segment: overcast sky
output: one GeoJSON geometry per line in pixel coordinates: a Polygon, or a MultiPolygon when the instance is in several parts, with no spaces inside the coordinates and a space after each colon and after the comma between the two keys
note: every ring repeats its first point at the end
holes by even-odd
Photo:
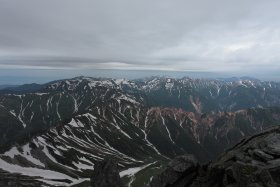
{"type": "Polygon", "coordinates": [[[276,77],[280,72],[280,0],[274,0],[137,0],[32,0],[0,0],[0,69],[5,69],[11,72],[15,69],[22,69],[26,70],[35,69],[76,70],[80,71],[92,69],[130,69],[153,70],[198,71],[203,72],[236,72],[246,75],[251,75],[260,73],[276,77]]]}

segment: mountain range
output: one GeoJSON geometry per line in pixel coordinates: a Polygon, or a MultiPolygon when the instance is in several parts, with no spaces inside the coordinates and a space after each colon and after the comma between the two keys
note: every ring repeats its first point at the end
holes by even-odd
{"type": "MultiPolygon", "coordinates": [[[[178,79],[162,77],[153,77],[135,80],[115,79],[84,77],[77,77],[72,79],[60,80],[41,85],[34,84],[1,90],[0,95],[0,168],[9,176],[19,173],[18,178],[37,182],[41,185],[54,185],[67,186],[86,183],[89,179],[95,163],[107,157],[112,157],[118,161],[121,168],[121,177],[130,186],[142,186],[148,182],[153,175],[161,171],[164,165],[172,158],[187,153],[192,154],[202,162],[207,162],[214,159],[228,148],[238,143],[241,139],[262,131],[268,127],[280,124],[280,83],[262,81],[254,79],[213,80],[205,79],[193,79],[186,77],[178,79]]],[[[31,185],[27,181],[25,186],[31,185]]]]}

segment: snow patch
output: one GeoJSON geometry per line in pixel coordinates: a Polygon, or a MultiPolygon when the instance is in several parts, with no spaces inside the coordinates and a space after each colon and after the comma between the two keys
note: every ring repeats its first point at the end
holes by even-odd
{"type": "Polygon", "coordinates": [[[154,161],[156,162],[150,163],[148,164],[143,166],[131,168],[128,169],[120,172],[120,176],[121,178],[125,176],[131,176],[135,175],[135,174],[151,165],[156,163],[158,161],[154,161]]]}

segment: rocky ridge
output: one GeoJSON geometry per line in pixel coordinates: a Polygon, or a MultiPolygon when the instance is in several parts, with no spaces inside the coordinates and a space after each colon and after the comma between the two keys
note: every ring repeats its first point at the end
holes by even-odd
{"type": "Polygon", "coordinates": [[[181,156],[170,162],[165,171],[159,175],[154,177],[150,185],[152,187],[163,187],[172,186],[177,187],[181,186],[200,187],[214,186],[221,187],[225,186],[240,187],[244,187],[248,186],[253,187],[275,187],[280,186],[280,179],[279,175],[280,171],[280,127],[278,126],[270,129],[246,139],[243,140],[232,148],[227,151],[215,162],[203,165],[198,164],[196,159],[190,155],[181,156]]]}

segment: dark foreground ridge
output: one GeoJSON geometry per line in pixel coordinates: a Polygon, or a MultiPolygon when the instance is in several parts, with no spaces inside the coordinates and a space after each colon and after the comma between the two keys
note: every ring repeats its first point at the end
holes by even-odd
{"type": "Polygon", "coordinates": [[[195,187],[204,187],[215,186],[220,187],[224,186],[239,187],[244,187],[248,186],[253,187],[275,187],[280,186],[280,127],[274,127],[262,133],[253,136],[247,139],[245,139],[225,153],[215,162],[204,165],[200,165],[192,155],[186,155],[178,157],[169,163],[165,171],[159,175],[154,177],[150,184],[150,187],[165,187],[169,186],[176,187],[182,187],[186,186],[195,187]]]}

